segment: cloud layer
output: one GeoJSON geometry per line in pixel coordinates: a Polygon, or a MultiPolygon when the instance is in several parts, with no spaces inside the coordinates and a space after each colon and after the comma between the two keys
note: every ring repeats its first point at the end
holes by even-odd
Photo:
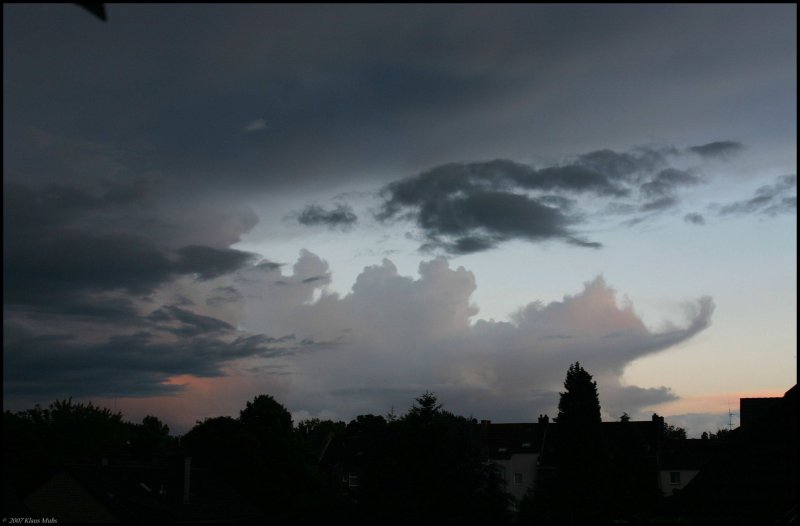
{"type": "MultiPolygon", "coordinates": [[[[461,255],[496,249],[507,241],[518,240],[536,243],[556,241],[587,248],[603,248],[602,242],[587,237],[583,232],[607,227],[610,219],[622,220],[617,226],[631,227],[661,215],[683,213],[684,222],[697,226],[705,225],[706,219],[701,213],[682,210],[684,201],[698,193],[714,178],[704,170],[713,160],[727,162],[746,147],[739,142],[724,140],[681,149],[669,146],[642,146],[623,152],[605,149],[574,156],[561,163],[539,168],[506,159],[479,162],[443,164],[385,185],[378,191],[379,207],[373,215],[381,226],[390,227],[399,222],[410,221],[419,229],[420,251],[461,255]]],[[[761,186],[752,197],[722,205],[708,204],[708,210],[718,217],[752,214],[771,216],[796,212],[796,174],[778,177],[774,184],[761,186]]],[[[309,226],[320,225],[346,230],[354,227],[357,218],[351,207],[340,203],[331,212],[314,204],[293,215],[299,223],[309,226]]]]}
{"type": "Polygon", "coordinates": [[[325,410],[353,417],[354,411],[383,412],[392,406],[403,407],[425,389],[436,391],[452,410],[499,419],[530,419],[540,412],[552,411],[568,365],[579,359],[598,379],[604,409],[610,415],[633,413],[643,407],[676,398],[668,388],[646,389],[621,384],[623,369],[634,360],[684,342],[709,326],[715,304],[706,296],[688,304],[684,324],[657,333],[646,327],[628,302],[619,305],[614,291],[599,277],[585,284],[583,291],[548,304],[533,302],[519,309],[508,323],[474,319],[479,311],[469,300],[477,285],[473,274],[462,267],[451,269],[443,257],[420,264],[418,279],[400,275],[391,261],[363,269],[348,295],[331,294],[305,277],[324,273],[327,265],[311,252],[303,253],[290,276],[279,275],[248,282],[247,318],[243,326],[251,331],[293,335],[318,342],[316,352],[295,354],[285,360],[292,372],[292,408],[316,415],[325,410]],[[314,288],[322,295],[312,302],[314,288]]]}
{"type": "Polygon", "coordinates": [[[346,296],[326,292],[331,276],[327,263],[315,254],[304,250],[287,276],[274,264],[247,265],[233,274],[206,279],[184,277],[156,288],[149,301],[122,295],[112,324],[97,315],[12,309],[4,322],[4,393],[16,397],[117,397],[188,396],[178,378],[239,377],[265,377],[279,373],[285,380],[285,403],[297,413],[351,418],[360,413],[387,411],[391,406],[404,407],[424,390],[434,390],[453,411],[505,420],[529,419],[541,412],[552,412],[567,366],[579,359],[599,382],[604,411],[613,416],[676,398],[668,388],[646,389],[622,384],[623,369],[634,360],[684,342],[710,325],[714,304],[708,296],[687,304],[684,324],[656,332],[646,327],[628,302],[620,304],[613,289],[600,277],[586,283],[582,291],[546,305],[534,301],[517,310],[508,322],[477,320],[478,308],[469,301],[477,286],[474,275],[462,267],[453,270],[443,257],[420,263],[418,279],[400,275],[390,260],[363,270],[346,296]]]}
{"type": "Polygon", "coordinates": [[[297,214],[296,218],[299,223],[307,226],[318,225],[324,225],[333,229],[337,228],[345,230],[349,229],[356,223],[358,218],[349,205],[343,204],[338,204],[335,209],[327,210],[318,205],[309,205],[297,214]]]}
{"type": "Polygon", "coordinates": [[[727,204],[718,208],[719,216],[755,214],[770,216],[774,216],[785,213],[796,213],[797,205],[797,174],[779,176],[773,185],[765,185],[757,189],[751,198],[727,204]]]}
{"type": "MultiPolygon", "coordinates": [[[[603,245],[580,234],[579,229],[610,215],[625,215],[629,225],[677,207],[681,190],[704,182],[694,169],[678,169],[671,164],[683,154],[674,148],[639,147],[627,152],[600,150],[581,155],[566,163],[538,169],[508,160],[468,163],[453,163],[436,167],[417,175],[391,183],[381,190],[382,206],[376,217],[384,222],[396,219],[412,219],[424,234],[423,249],[442,249],[454,255],[483,251],[496,247],[502,242],[514,239],[536,242],[557,240],[584,247],[599,248],[603,245]]],[[[706,152],[711,145],[703,145],[701,151],[706,152]]]]}
{"type": "MultiPolygon", "coordinates": [[[[533,152],[563,155],[604,144],[613,147],[630,143],[632,137],[673,137],[686,134],[687,124],[702,138],[726,129],[775,130],[793,135],[793,120],[795,44],[794,9],[791,5],[507,5],[424,6],[418,5],[195,5],[190,10],[174,5],[117,6],[110,25],[99,24],[72,6],[22,5],[6,6],[6,106],[4,139],[20,157],[26,128],[33,122],[54,134],[68,129],[73,138],[96,144],[96,158],[104,154],[101,136],[129,155],[141,151],[196,185],[226,183],[251,190],[292,187],[300,181],[337,187],[355,172],[419,170],[455,159],[514,158],[533,152]]],[[[714,157],[737,149],[733,140],[696,145],[696,154],[714,157]]],[[[26,155],[28,166],[44,164],[33,155],[26,155]]]]}
{"type": "MultiPolygon", "coordinates": [[[[200,219],[194,226],[208,229],[195,238],[210,244],[181,244],[179,230],[188,226],[175,227],[164,220],[178,210],[159,210],[160,206],[154,203],[145,206],[144,198],[130,197],[123,200],[108,191],[98,195],[77,185],[30,185],[8,181],[3,186],[4,223],[3,232],[5,286],[4,305],[8,308],[32,308],[59,309],[65,313],[84,302],[89,295],[116,292],[132,295],[144,295],[181,276],[192,276],[199,280],[208,280],[234,271],[250,262],[256,255],[226,247],[256,221],[248,217],[241,226],[225,222],[210,224],[200,219]],[[150,227],[142,230],[141,225],[148,222],[150,227]]],[[[199,206],[183,203],[183,207],[201,217],[209,211],[199,206]]]]}
{"type": "MultiPolygon", "coordinates": [[[[582,248],[612,248],[604,232],[671,214],[695,226],[706,220],[795,213],[797,178],[770,179],[795,170],[796,108],[796,5],[394,5],[115,5],[110,24],[101,24],[73,4],[4,4],[4,400],[34,397],[40,402],[65,395],[151,397],[178,407],[204,385],[206,410],[235,391],[282,388],[294,409],[372,412],[392,403],[404,408],[422,389],[437,389],[455,410],[520,419],[553,400],[569,361],[580,358],[602,379],[606,406],[630,408],[674,396],[667,390],[621,385],[621,371],[630,360],[685,340],[708,324],[712,303],[704,299],[677,329],[654,333],[598,280],[560,302],[523,307],[510,323],[479,321],[470,300],[477,284],[472,274],[436,258],[421,265],[419,277],[402,276],[389,261],[362,271],[348,296],[328,294],[332,271],[320,257],[304,251],[292,269],[283,264],[298,247],[345,246],[314,229],[373,229],[359,193],[383,188],[375,211],[387,242],[407,231],[426,250],[463,255],[500,248],[508,242],[567,244],[583,255],[605,255],[582,248]],[[765,187],[707,210],[707,170],[747,171],[727,163],[745,158],[765,187]],[[249,234],[260,243],[257,254],[233,248],[249,234]],[[681,146],[628,148],[643,141],[681,146]],[[303,206],[350,189],[324,205],[303,206]]],[[[352,253],[327,255],[352,273],[368,235],[352,253]]],[[[503,272],[504,254],[499,253],[487,272],[503,272]]]]}
{"type": "Polygon", "coordinates": [[[717,141],[707,144],[690,147],[688,150],[704,157],[715,158],[726,158],[740,152],[744,147],[741,143],[734,141],[717,141]]]}

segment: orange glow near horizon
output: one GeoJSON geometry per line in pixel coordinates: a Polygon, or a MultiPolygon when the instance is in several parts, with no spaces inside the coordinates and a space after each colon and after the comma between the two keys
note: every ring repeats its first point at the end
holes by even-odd
{"type": "MultiPolygon", "coordinates": [[[[275,384],[268,386],[263,384],[263,379],[248,375],[239,375],[205,378],[188,375],[170,377],[166,384],[184,386],[184,391],[175,395],[145,398],[107,398],[95,399],[93,403],[122,413],[125,420],[139,423],[146,415],[153,415],[170,425],[171,433],[177,435],[185,433],[198,421],[208,418],[223,416],[237,417],[241,409],[258,394],[267,393],[275,395],[279,402],[288,385],[275,384]]],[[[650,406],[646,409],[667,417],[691,414],[727,414],[729,410],[738,416],[740,398],[782,397],[787,390],[766,389],[719,393],[714,393],[685,397],[675,401],[650,406]]]]}
{"type": "Polygon", "coordinates": [[[738,414],[739,408],[739,399],[744,398],[782,397],[788,389],[783,390],[773,389],[765,389],[763,390],[741,391],[725,393],[715,393],[693,396],[682,397],[677,400],[649,406],[649,409],[654,410],[663,416],[677,415],[695,413],[703,413],[726,414],[729,410],[738,414]]]}
{"type": "Polygon", "coordinates": [[[171,434],[182,434],[189,430],[197,421],[222,416],[237,417],[241,409],[258,394],[267,393],[272,394],[285,392],[285,386],[278,385],[265,386],[262,379],[249,375],[237,375],[214,377],[197,377],[190,375],[178,375],[169,378],[164,384],[183,386],[184,390],[173,395],[150,397],[101,398],[93,400],[94,403],[122,413],[125,421],[140,422],[146,415],[153,415],[170,425],[171,434]]]}

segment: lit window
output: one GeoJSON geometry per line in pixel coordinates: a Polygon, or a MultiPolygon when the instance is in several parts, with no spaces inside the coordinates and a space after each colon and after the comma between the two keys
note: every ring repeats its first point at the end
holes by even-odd
{"type": "Polygon", "coordinates": [[[522,485],[524,480],[523,473],[515,473],[514,476],[514,481],[515,485],[522,485]]]}
{"type": "Polygon", "coordinates": [[[681,476],[680,478],[681,473],[677,471],[672,471],[674,472],[670,472],[670,484],[680,484],[681,482],[681,476]]]}

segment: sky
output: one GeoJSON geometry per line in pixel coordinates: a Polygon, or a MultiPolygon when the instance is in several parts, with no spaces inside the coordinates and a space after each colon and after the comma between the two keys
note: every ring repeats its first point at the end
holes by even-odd
{"type": "Polygon", "coordinates": [[[3,407],[15,411],[69,397],[109,407],[134,421],[153,413],[180,434],[208,416],[235,415],[258,394],[269,394],[289,409],[294,418],[351,419],[360,414],[403,413],[427,390],[454,413],[500,422],[534,421],[543,412],[554,417],[568,366],[578,360],[597,382],[604,420],[648,419],[655,411],[693,436],[737,423],[739,397],[782,396],[797,380],[797,8],[795,4],[341,5],[108,4],[106,23],[74,4],[3,4],[3,407]]]}

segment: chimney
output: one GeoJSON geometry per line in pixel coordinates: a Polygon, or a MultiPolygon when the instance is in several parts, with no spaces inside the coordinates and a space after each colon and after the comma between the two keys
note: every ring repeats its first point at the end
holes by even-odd
{"type": "Polygon", "coordinates": [[[481,420],[481,432],[484,432],[488,431],[489,425],[491,424],[491,420],[481,420]]]}

